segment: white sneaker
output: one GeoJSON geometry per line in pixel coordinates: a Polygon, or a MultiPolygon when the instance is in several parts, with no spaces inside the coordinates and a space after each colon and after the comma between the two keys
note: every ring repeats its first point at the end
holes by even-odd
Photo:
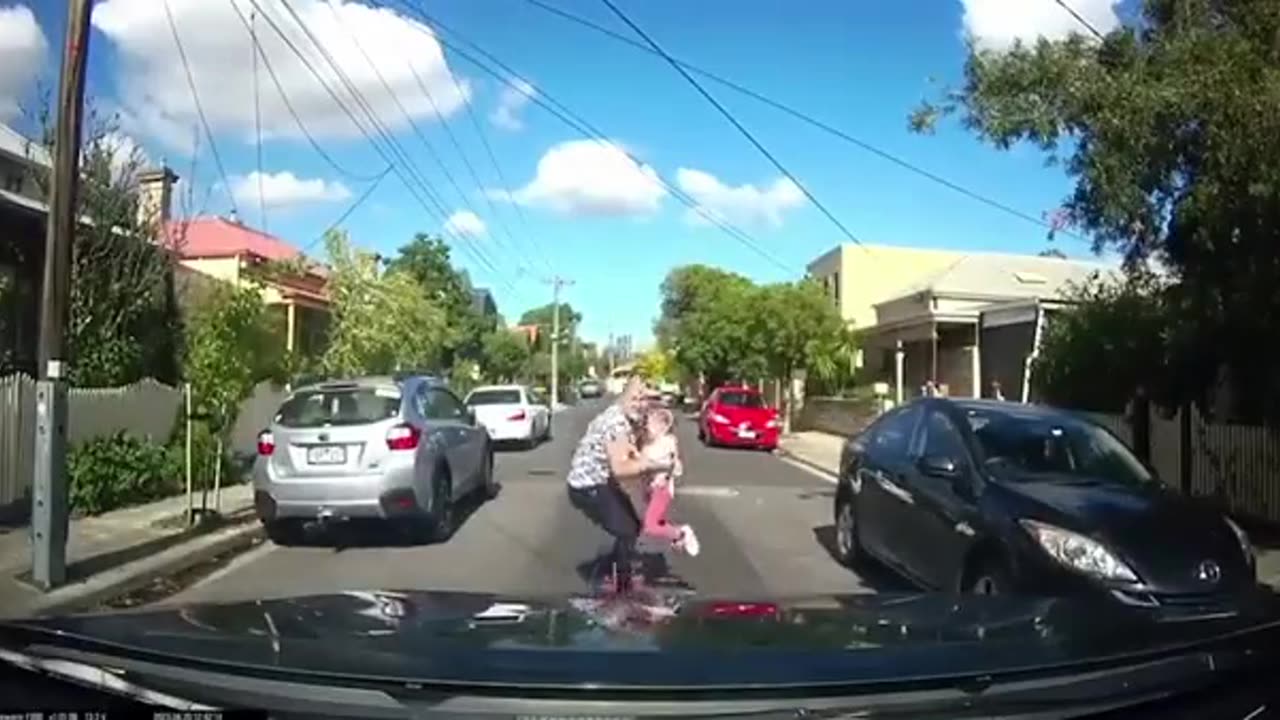
{"type": "Polygon", "coordinates": [[[700,544],[692,527],[688,525],[683,525],[683,532],[682,543],[686,552],[691,556],[697,556],[700,551],[700,544]]]}

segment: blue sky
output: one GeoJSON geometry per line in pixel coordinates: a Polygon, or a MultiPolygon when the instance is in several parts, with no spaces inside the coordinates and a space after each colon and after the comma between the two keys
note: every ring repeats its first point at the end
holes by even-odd
{"type": "MultiPolygon", "coordinates": [[[[321,0],[292,0],[292,5],[328,44],[408,157],[397,166],[414,168],[439,195],[444,212],[420,204],[394,171],[342,223],[359,246],[390,253],[418,232],[440,233],[444,215],[471,212],[450,226],[455,257],[479,285],[491,288],[508,319],[550,299],[544,278],[554,272],[574,280],[563,296],[584,314],[584,335],[602,341],[612,332],[648,339],[662,278],[674,266],[698,262],[719,265],[764,282],[797,278],[806,263],[843,240],[839,230],[780,177],[780,173],[663,61],[516,0],[438,0],[417,5],[533,82],[533,92],[569,107],[646,165],[637,169],[616,146],[577,143],[583,136],[533,103],[511,107],[511,90],[394,13],[398,2],[375,14],[356,2],[327,8],[321,0]],[[691,221],[687,207],[652,182],[650,172],[686,189],[706,209],[750,233],[775,261],[767,260],[715,227],[691,221]],[[504,188],[464,102],[478,121],[508,183],[504,188]],[[358,50],[368,54],[399,94],[389,95],[358,50]],[[427,139],[458,187],[451,184],[422,139],[427,139]],[[417,130],[405,122],[396,101],[416,117],[417,130]]],[[[905,116],[939,82],[960,80],[966,30],[997,46],[1013,38],[1080,30],[1052,0],[905,0],[899,3],[779,2],[772,0],[616,0],[632,19],[670,52],[796,108],[945,178],[1034,216],[1055,208],[1070,188],[1066,178],[1029,147],[1003,153],[981,145],[952,122],[930,138],[907,132],[905,116]]],[[[705,86],[863,242],[1013,252],[1037,252],[1047,246],[1045,229],[974,201],[709,81],[705,86]]],[[[89,92],[99,106],[122,112],[122,131],[154,160],[164,159],[195,188],[196,206],[212,186],[206,212],[229,213],[233,200],[202,138],[193,168],[194,107],[160,0],[104,0],[96,5],[89,92]]],[[[264,225],[256,193],[251,44],[228,0],[169,0],[218,149],[244,223],[264,225]]],[[[262,147],[267,229],[299,246],[307,246],[367,189],[369,182],[340,175],[299,135],[261,64],[259,93],[269,137],[262,147]]],[[[254,27],[319,144],[348,169],[372,176],[388,167],[259,17],[254,27]]],[[[32,74],[47,81],[53,76],[64,24],[63,3],[29,3],[46,45],[32,74]]],[[[545,0],[626,34],[628,30],[597,0],[545,0]]],[[[1076,8],[1104,29],[1115,21],[1108,2],[1093,0],[1076,8]]],[[[6,79],[0,72],[0,94],[29,98],[33,78],[6,79]]],[[[1054,245],[1074,258],[1090,254],[1086,243],[1061,236],[1054,245]]],[[[263,11],[285,25],[290,18],[277,0],[259,0],[263,11]]]]}

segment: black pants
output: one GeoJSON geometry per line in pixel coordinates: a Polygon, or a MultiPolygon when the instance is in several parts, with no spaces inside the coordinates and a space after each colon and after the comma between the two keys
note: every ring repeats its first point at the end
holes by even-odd
{"type": "Polygon", "coordinates": [[[613,538],[613,546],[608,559],[617,572],[617,588],[621,591],[630,589],[636,544],[641,528],[641,523],[628,496],[614,484],[609,484],[583,489],[569,488],[569,498],[572,505],[613,538]]]}

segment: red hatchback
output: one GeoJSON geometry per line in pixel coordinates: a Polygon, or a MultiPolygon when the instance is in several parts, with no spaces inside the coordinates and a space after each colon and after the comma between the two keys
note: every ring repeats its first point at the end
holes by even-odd
{"type": "Polygon", "coordinates": [[[749,387],[725,386],[715,390],[703,405],[699,421],[699,439],[710,445],[725,445],[773,450],[777,447],[780,425],[778,411],[767,406],[759,392],[749,387]]]}

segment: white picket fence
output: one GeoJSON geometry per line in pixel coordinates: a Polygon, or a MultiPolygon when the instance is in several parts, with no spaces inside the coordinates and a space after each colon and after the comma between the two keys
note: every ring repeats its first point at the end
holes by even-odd
{"type": "MultiPolygon", "coordinates": [[[[72,447],[96,437],[109,436],[121,432],[157,442],[166,442],[180,420],[184,404],[184,390],[148,378],[127,386],[112,388],[71,388],[68,394],[68,443],[72,447]]],[[[33,472],[35,429],[35,379],[23,373],[0,377],[0,509],[22,502],[27,497],[33,472]]],[[[284,390],[263,382],[243,405],[236,425],[231,434],[231,452],[251,452],[257,432],[265,426],[283,398],[284,390]]]]}

